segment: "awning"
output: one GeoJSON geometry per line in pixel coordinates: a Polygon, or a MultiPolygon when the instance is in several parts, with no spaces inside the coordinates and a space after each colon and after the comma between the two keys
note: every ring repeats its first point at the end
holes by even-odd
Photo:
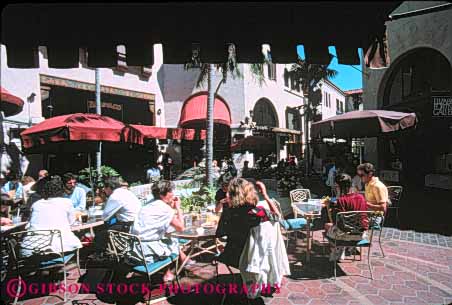
{"type": "Polygon", "coordinates": [[[344,114],[332,117],[318,122],[312,123],[311,128],[311,138],[318,138],[333,137],[342,138],[353,138],[376,137],[382,134],[403,130],[415,126],[417,122],[417,119],[415,113],[408,113],[392,111],[378,110],[366,110],[364,111],[356,111],[348,112],[344,114]]]}
{"type": "Polygon", "coordinates": [[[23,108],[24,102],[22,99],[12,94],[8,91],[2,87],[0,87],[1,91],[1,110],[5,115],[6,116],[12,116],[17,114],[21,112],[23,108]]]}
{"type": "Polygon", "coordinates": [[[146,139],[161,139],[184,140],[201,140],[205,139],[206,135],[206,130],[201,130],[178,128],[167,128],[152,126],[143,125],[139,125],[129,124],[124,130],[124,138],[126,142],[138,144],[144,144],[146,139]]]}
{"type": "Polygon", "coordinates": [[[25,149],[56,142],[71,141],[99,141],[120,142],[122,130],[126,126],[121,122],[108,117],[95,114],[89,114],[77,113],[73,114],[59,116],[48,119],[23,131],[20,135],[22,140],[22,144],[25,149]]]}
{"type": "Polygon", "coordinates": [[[261,136],[249,136],[247,137],[239,140],[231,145],[231,151],[234,152],[243,152],[247,151],[256,152],[268,152],[273,150],[274,146],[274,142],[269,139],[269,138],[261,136]]]}
{"type": "MultiPolygon", "coordinates": [[[[190,123],[205,122],[207,119],[207,102],[208,96],[206,92],[201,92],[192,96],[186,100],[182,108],[179,125],[183,127],[190,123]]],[[[230,113],[229,108],[226,103],[221,97],[217,96],[214,103],[214,122],[222,124],[229,126],[231,125],[231,117],[230,113]]]]}
{"type": "Polygon", "coordinates": [[[210,63],[226,62],[228,54],[227,44],[235,43],[238,63],[262,62],[261,45],[268,43],[271,47],[273,63],[294,63],[297,58],[296,45],[304,45],[306,58],[313,63],[329,63],[328,46],[335,46],[339,62],[343,64],[359,64],[358,48],[363,48],[366,54],[379,55],[385,49],[374,47],[382,44],[389,15],[403,1],[370,1],[360,2],[352,1],[330,2],[254,2],[207,2],[113,3],[103,4],[17,3],[6,6],[2,13],[2,28],[1,43],[7,46],[7,62],[9,67],[38,67],[37,46],[46,46],[50,68],[74,68],[79,66],[79,48],[88,48],[88,67],[116,67],[118,62],[116,45],[126,45],[126,61],[129,66],[151,66],[153,62],[153,45],[161,43],[163,47],[163,61],[167,64],[184,64],[191,59],[193,48],[199,48],[201,62],[210,63]],[[224,18],[218,18],[219,12],[223,16],[233,16],[233,22],[224,22],[224,18]]]}

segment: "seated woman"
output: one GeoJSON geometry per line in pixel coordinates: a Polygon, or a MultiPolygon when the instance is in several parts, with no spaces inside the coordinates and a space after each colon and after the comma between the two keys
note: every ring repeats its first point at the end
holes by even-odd
{"type": "MultiPolygon", "coordinates": [[[[34,203],[31,208],[31,215],[28,230],[61,230],[63,252],[71,252],[82,247],[81,242],[71,230],[71,225],[75,220],[75,212],[71,200],[63,197],[64,191],[64,186],[62,180],[59,176],[54,176],[41,179],[37,186],[36,192],[43,198],[34,203]]],[[[51,250],[54,252],[61,252],[61,244],[58,238],[52,241],[51,250]]],[[[22,255],[29,256],[32,251],[25,251],[22,255]]]]}
{"type": "Polygon", "coordinates": [[[256,208],[259,199],[256,191],[252,183],[242,178],[235,178],[230,181],[227,194],[230,208],[223,211],[216,234],[217,237],[227,236],[227,241],[225,249],[221,254],[218,260],[226,265],[238,268],[241,254],[244,247],[249,237],[250,229],[257,226],[263,221],[268,221],[272,214],[279,215],[278,211],[266,193],[265,188],[262,183],[257,183],[258,187],[263,188],[262,193],[271,213],[265,212],[266,210],[262,208],[256,208]]]}
{"type": "MultiPolygon", "coordinates": [[[[337,213],[351,211],[367,211],[367,206],[364,197],[360,194],[353,192],[352,185],[352,179],[348,174],[343,173],[336,175],[335,182],[335,188],[338,195],[336,202],[330,202],[329,206],[331,213],[332,223],[325,224],[325,228],[327,237],[338,240],[361,240],[366,238],[366,231],[368,228],[368,222],[367,215],[363,214],[361,217],[361,223],[363,231],[363,234],[359,236],[355,235],[345,234],[345,229],[335,225],[336,221],[337,213]]],[[[330,259],[330,261],[338,260],[344,256],[345,247],[337,247],[337,249],[332,249],[330,259]]]]}
{"type": "MultiPolygon", "coordinates": [[[[154,183],[151,190],[155,199],[141,209],[131,228],[131,234],[139,236],[142,242],[143,252],[148,263],[152,263],[166,258],[173,254],[178,254],[180,262],[185,261],[186,255],[180,250],[178,240],[174,238],[165,237],[166,234],[175,230],[179,232],[185,230],[183,213],[180,206],[180,199],[173,194],[176,185],[170,181],[162,180],[154,183]]],[[[169,267],[164,276],[164,281],[171,281],[174,277],[169,267]]],[[[188,261],[185,266],[193,265],[194,261],[188,261]]]]}

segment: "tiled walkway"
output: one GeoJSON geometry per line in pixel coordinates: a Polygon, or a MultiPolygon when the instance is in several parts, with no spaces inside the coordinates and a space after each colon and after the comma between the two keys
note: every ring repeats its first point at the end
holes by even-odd
{"type": "MultiPolygon", "coordinates": [[[[328,304],[368,305],[373,304],[383,305],[388,304],[450,304],[452,300],[452,259],[451,238],[437,235],[411,232],[403,232],[390,228],[385,228],[383,234],[383,245],[386,257],[381,257],[378,245],[375,239],[372,249],[372,260],[374,280],[368,279],[369,275],[367,264],[367,249],[364,253],[362,261],[347,260],[339,264],[337,282],[332,279],[332,266],[328,259],[328,250],[324,251],[320,231],[315,232],[315,241],[311,263],[307,264],[304,259],[305,254],[304,241],[299,238],[297,246],[292,240],[288,250],[292,273],[290,277],[284,279],[280,293],[263,299],[264,304],[280,305],[305,304],[315,305],[328,304]]],[[[65,303],[55,296],[49,296],[27,300],[20,303],[26,305],[61,304],[107,304],[95,299],[95,295],[79,294],[72,294],[69,302],[65,303]]],[[[176,296],[156,304],[204,304],[208,305],[220,304],[220,296],[197,295],[193,293],[176,296]]],[[[200,283],[214,280],[215,269],[206,259],[206,263],[200,262],[183,279],[182,283],[200,283]]],[[[228,297],[225,304],[245,304],[243,299],[228,297]]],[[[222,282],[232,281],[232,277],[222,276],[222,282]]],[[[127,297],[125,304],[135,304],[133,300],[127,297]]],[[[220,267],[220,274],[228,273],[220,267]]]]}

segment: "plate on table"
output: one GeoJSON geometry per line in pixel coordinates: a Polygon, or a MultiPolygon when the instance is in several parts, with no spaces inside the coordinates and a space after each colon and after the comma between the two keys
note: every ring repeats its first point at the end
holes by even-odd
{"type": "Polygon", "coordinates": [[[202,224],[201,223],[201,227],[206,228],[215,228],[217,224],[216,222],[207,222],[202,224]]]}

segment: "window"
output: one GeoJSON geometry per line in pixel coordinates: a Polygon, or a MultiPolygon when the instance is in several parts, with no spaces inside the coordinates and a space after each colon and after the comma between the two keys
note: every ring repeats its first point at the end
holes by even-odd
{"type": "Polygon", "coordinates": [[[126,61],[126,49],[124,45],[118,45],[117,48],[117,66],[116,68],[117,70],[122,72],[126,72],[128,69],[126,61]]]}
{"type": "Polygon", "coordinates": [[[289,108],[287,108],[286,111],[286,128],[289,129],[296,130],[300,130],[301,128],[301,117],[299,111],[295,109],[289,108]]]}
{"type": "Polygon", "coordinates": [[[290,75],[290,73],[286,67],[284,70],[284,76],[283,74],[284,79],[284,83],[285,87],[289,87],[290,75]]]}
{"type": "Polygon", "coordinates": [[[270,62],[267,64],[268,72],[268,77],[271,81],[272,80],[276,81],[276,64],[270,62]]]}

